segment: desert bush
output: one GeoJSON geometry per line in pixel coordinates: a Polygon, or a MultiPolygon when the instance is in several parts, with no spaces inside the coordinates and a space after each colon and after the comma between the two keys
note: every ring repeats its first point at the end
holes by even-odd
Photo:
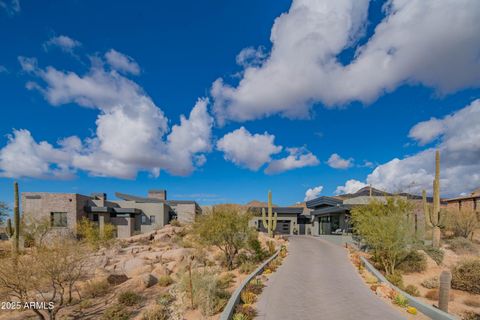
{"type": "Polygon", "coordinates": [[[257,295],[261,294],[262,290],[263,292],[264,284],[259,280],[252,280],[245,286],[245,290],[253,293],[257,295]]]}
{"type": "Polygon", "coordinates": [[[177,220],[177,219],[174,219],[170,220],[170,225],[171,225],[175,227],[180,227],[181,225],[180,221],[177,220]]]}
{"type": "Polygon", "coordinates": [[[454,267],[452,271],[452,288],[469,292],[476,294],[480,294],[480,259],[469,259],[461,262],[454,267]]]}
{"type": "Polygon", "coordinates": [[[268,253],[263,249],[261,244],[259,240],[256,238],[250,238],[247,245],[248,250],[252,253],[252,257],[254,261],[259,262],[263,261],[268,255],[268,253]]]}
{"type": "Polygon", "coordinates": [[[256,268],[256,264],[252,262],[247,262],[249,261],[242,263],[239,268],[240,273],[249,274],[255,270],[256,268]]]}
{"type": "Polygon", "coordinates": [[[467,311],[462,314],[462,320],[479,320],[480,318],[480,314],[472,311],[467,311]]]}
{"type": "Polygon", "coordinates": [[[449,249],[453,251],[458,254],[474,254],[478,253],[478,250],[473,242],[465,238],[461,237],[457,237],[448,241],[449,249]]]}
{"type": "Polygon", "coordinates": [[[142,320],[168,320],[169,318],[169,314],[165,307],[161,305],[157,305],[153,307],[144,312],[143,317],[142,315],[142,320]]]}
{"type": "Polygon", "coordinates": [[[222,309],[226,303],[229,295],[224,284],[213,270],[192,270],[191,279],[188,271],[182,274],[178,283],[180,291],[184,293],[190,299],[191,297],[195,306],[199,308],[203,315],[207,316],[214,315],[222,309]],[[191,285],[191,291],[190,288],[190,283],[191,285]]]}
{"type": "Polygon", "coordinates": [[[242,313],[238,312],[233,315],[232,320],[250,320],[247,315],[246,315],[242,313]]]}
{"type": "Polygon", "coordinates": [[[249,214],[240,212],[236,206],[230,205],[221,205],[213,207],[211,211],[197,219],[193,225],[193,233],[200,242],[205,245],[210,245],[218,247],[224,255],[226,261],[226,265],[229,270],[232,270],[234,266],[234,260],[240,249],[247,248],[248,244],[251,239],[255,239],[258,235],[256,231],[248,225],[251,217],[249,214]]]}
{"type": "Polygon", "coordinates": [[[104,312],[101,319],[104,320],[129,320],[131,315],[131,312],[126,308],[122,305],[118,304],[113,304],[113,305],[107,308],[104,312]]]}
{"type": "Polygon", "coordinates": [[[476,308],[480,308],[480,301],[479,299],[471,298],[467,298],[464,300],[464,304],[471,307],[476,308]]]}
{"type": "Polygon", "coordinates": [[[395,286],[401,289],[404,287],[403,282],[403,278],[400,272],[394,272],[394,273],[386,275],[386,279],[395,286]]]}
{"type": "Polygon", "coordinates": [[[426,270],[427,266],[427,261],[425,255],[415,250],[411,250],[405,257],[397,266],[397,270],[402,271],[406,273],[421,272],[426,270]]]}
{"type": "Polygon", "coordinates": [[[164,293],[160,293],[156,300],[157,303],[165,307],[169,306],[175,299],[175,297],[171,294],[167,292],[162,292],[164,293]]]}
{"type": "Polygon", "coordinates": [[[77,223],[77,236],[82,240],[90,245],[94,248],[97,248],[102,245],[106,245],[115,237],[116,233],[116,227],[112,224],[106,223],[104,226],[103,235],[96,223],[84,217],[77,223]]]}
{"type": "Polygon", "coordinates": [[[166,287],[172,284],[173,282],[173,280],[171,276],[167,275],[163,275],[158,278],[158,282],[159,286],[166,287]]]}
{"type": "Polygon", "coordinates": [[[407,307],[408,305],[408,301],[406,297],[401,294],[396,294],[393,300],[394,303],[401,307],[407,307]]]}
{"type": "Polygon", "coordinates": [[[252,292],[245,290],[244,289],[241,293],[241,301],[245,304],[252,304],[256,302],[257,298],[256,294],[255,294],[252,292]]]}
{"type": "Polygon", "coordinates": [[[439,248],[435,248],[432,246],[425,246],[422,248],[427,255],[429,255],[439,266],[442,262],[444,257],[444,251],[439,248]]]}
{"type": "Polygon", "coordinates": [[[88,251],[74,240],[62,238],[54,238],[48,247],[44,246],[35,247],[27,254],[21,255],[9,254],[0,261],[0,293],[7,297],[16,297],[20,303],[34,301],[47,304],[52,301],[56,308],[43,310],[37,309],[33,310],[40,319],[49,319],[54,320],[60,310],[73,301],[73,295],[76,284],[87,277],[91,269],[87,257],[88,251]]]}
{"type": "Polygon", "coordinates": [[[247,304],[242,304],[244,305],[238,305],[236,309],[236,313],[244,315],[245,317],[241,319],[253,320],[257,315],[257,312],[252,306],[247,304]]]}
{"type": "Polygon", "coordinates": [[[352,209],[352,223],[355,227],[355,231],[360,235],[367,246],[371,248],[375,261],[379,262],[383,270],[388,274],[393,274],[398,263],[404,258],[407,253],[406,249],[413,240],[413,231],[411,225],[407,219],[412,210],[412,206],[408,201],[401,198],[388,197],[386,203],[377,200],[373,200],[368,204],[364,206],[359,206],[352,209]]]}
{"type": "Polygon", "coordinates": [[[421,284],[424,287],[428,289],[434,289],[439,287],[439,280],[438,276],[434,276],[434,277],[429,278],[422,281],[421,284]]]}
{"type": "Polygon", "coordinates": [[[133,306],[141,302],[142,298],[140,295],[132,291],[128,290],[120,293],[117,299],[118,303],[125,306],[133,306]]]}
{"type": "Polygon", "coordinates": [[[234,283],[235,279],[235,275],[233,273],[227,272],[219,277],[218,282],[219,280],[219,285],[220,287],[225,289],[229,288],[232,283],[234,283]]]}
{"type": "Polygon", "coordinates": [[[412,284],[408,285],[407,285],[404,290],[405,292],[415,297],[421,296],[420,295],[420,293],[418,289],[415,285],[410,285],[412,284]]]}
{"type": "Polygon", "coordinates": [[[275,252],[276,251],[275,244],[272,240],[270,240],[266,241],[266,242],[268,253],[269,256],[273,255],[275,252]]]}
{"type": "MultiPolygon", "coordinates": [[[[428,291],[427,292],[425,295],[426,298],[433,301],[438,301],[439,297],[439,289],[432,289],[428,291]]],[[[449,301],[453,301],[454,299],[454,294],[451,290],[449,296],[449,301]]]]}
{"type": "Polygon", "coordinates": [[[107,280],[103,278],[103,280],[90,281],[86,283],[85,288],[84,286],[83,294],[85,297],[94,298],[103,296],[109,292],[111,287],[107,280]]]}
{"type": "Polygon", "coordinates": [[[471,237],[476,229],[480,227],[480,223],[474,210],[466,209],[459,210],[449,210],[446,221],[446,229],[453,232],[454,236],[458,237],[469,238],[471,237]]]}
{"type": "Polygon", "coordinates": [[[363,274],[365,280],[367,284],[374,284],[378,283],[378,279],[373,275],[369,272],[365,270],[363,274]]]}

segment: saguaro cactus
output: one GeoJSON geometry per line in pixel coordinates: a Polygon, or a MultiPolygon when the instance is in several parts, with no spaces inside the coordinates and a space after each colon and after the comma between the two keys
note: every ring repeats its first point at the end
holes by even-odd
{"type": "Polygon", "coordinates": [[[268,217],[267,217],[265,212],[265,208],[262,208],[262,220],[264,228],[267,229],[268,234],[271,238],[273,235],[273,233],[276,228],[277,224],[277,213],[275,212],[273,216],[272,209],[272,194],[270,190],[268,193],[268,217]]]}
{"type": "Polygon", "coordinates": [[[12,227],[11,219],[9,217],[7,220],[6,232],[9,238],[13,237],[14,231],[12,227]]]}
{"type": "Polygon", "coordinates": [[[432,246],[436,248],[440,248],[440,227],[443,223],[440,207],[440,154],[437,149],[435,156],[435,177],[433,183],[433,204],[432,208],[429,207],[426,200],[426,194],[425,190],[422,191],[423,203],[424,209],[425,219],[429,226],[433,228],[432,237],[432,246]]]}
{"type": "Polygon", "coordinates": [[[439,297],[439,308],[443,311],[448,312],[449,292],[450,292],[452,275],[450,271],[447,270],[442,272],[440,276],[439,297]]]}
{"type": "Polygon", "coordinates": [[[13,248],[14,252],[18,252],[19,250],[20,234],[20,218],[19,201],[18,182],[14,182],[14,229],[13,244],[13,248]]]}

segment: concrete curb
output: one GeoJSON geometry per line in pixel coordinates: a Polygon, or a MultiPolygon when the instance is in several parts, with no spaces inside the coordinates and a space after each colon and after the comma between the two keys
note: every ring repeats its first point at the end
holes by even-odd
{"type": "Polygon", "coordinates": [[[240,300],[240,295],[244,288],[254,277],[263,272],[264,267],[278,256],[280,252],[280,248],[269,258],[265,261],[253,272],[246,277],[233,293],[230,298],[228,302],[220,316],[219,320],[230,320],[233,315],[235,311],[235,307],[236,307],[240,300]]]}
{"type": "Polygon", "coordinates": [[[459,319],[455,316],[447,313],[423,302],[410,295],[392,284],[371,264],[367,260],[367,259],[362,256],[360,258],[362,263],[366,269],[378,279],[380,283],[385,283],[391,287],[391,288],[404,296],[408,301],[409,305],[416,308],[420,312],[421,312],[430,318],[436,320],[457,320],[459,319]]]}

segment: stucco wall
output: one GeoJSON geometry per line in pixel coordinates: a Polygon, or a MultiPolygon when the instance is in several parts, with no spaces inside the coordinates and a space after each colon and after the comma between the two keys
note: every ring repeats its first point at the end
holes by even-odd
{"type": "Polygon", "coordinates": [[[21,210],[27,222],[30,218],[34,220],[41,219],[50,219],[52,212],[63,212],[67,213],[67,228],[76,232],[77,220],[86,215],[84,208],[87,204],[90,198],[77,194],[66,194],[44,193],[38,193],[29,192],[21,194],[21,210]]]}
{"type": "Polygon", "coordinates": [[[181,222],[187,223],[191,223],[194,222],[196,215],[196,206],[194,203],[190,203],[184,204],[179,203],[174,205],[173,204],[171,205],[172,209],[176,212],[177,216],[177,219],[181,222]]]}
{"type": "Polygon", "coordinates": [[[162,227],[169,222],[169,208],[167,204],[161,203],[139,203],[132,201],[114,201],[118,206],[122,208],[135,208],[141,210],[142,214],[135,219],[134,224],[134,229],[142,233],[148,232],[162,227]],[[150,217],[155,215],[155,223],[150,223],[150,217]],[[142,222],[142,216],[146,219],[142,222]]]}

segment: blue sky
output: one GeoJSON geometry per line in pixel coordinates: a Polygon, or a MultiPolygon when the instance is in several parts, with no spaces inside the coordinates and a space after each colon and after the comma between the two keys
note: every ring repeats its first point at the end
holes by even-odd
{"type": "Polygon", "coordinates": [[[447,1],[439,6],[433,1],[348,1],[311,3],[304,0],[284,1],[193,1],[183,2],[53,1],[47,2],[2,0],[0,4],[0,105],[0,201],[11,203],[13,179],[19,180],[21,191],[73,192],[87,194],[94,192],[145,194],[149,188],[166,188],[170,198],[193,199],[203,204],[230,202],[244,203],[253,199],[264,199],[269,189],[273,191],[274,203],[289,205],[309,197],[351,192],[367,184],[391,191],[411,191],[430,190],[433,168],[433,151],[436,147],[442,151],[442,190],[445,195],[457,195],[480,186],[480,95],[480,65],[479,10],[474,1],[447,1]],[[429,19],[422,18],[422,12],[429,12],[429,19]]]}

